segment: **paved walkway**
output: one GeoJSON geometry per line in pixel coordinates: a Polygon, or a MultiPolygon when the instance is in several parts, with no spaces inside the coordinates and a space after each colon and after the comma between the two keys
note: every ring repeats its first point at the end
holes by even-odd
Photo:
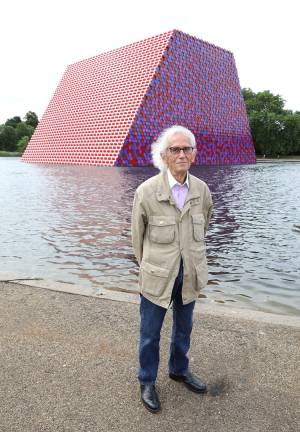
{"type": "Polygon", "coordinates": [[[145,410],[140,401],[139,389],[136,380],[138,323],[139,318],[137,304],[53,291],[47,289],[0,282],[0,432],[53,432],[144,431],[243,432],[295,432],[300,430],[300,418],[299,405],[300,395],[299,376],[300,320],[264,314],[267,319],[258,314],[228,316],[197,308],[195,315],[192,348],[190,354],[192,370],[201,376],[208,384],[209,392],[205,395],[198,395],[190,392],[181,384],[170,380],[167,375],[167,354],[171,320],[168,312],[161,339],[161,365],[157,385],[163,409],[160,414],[154,415],[145,410]]]}

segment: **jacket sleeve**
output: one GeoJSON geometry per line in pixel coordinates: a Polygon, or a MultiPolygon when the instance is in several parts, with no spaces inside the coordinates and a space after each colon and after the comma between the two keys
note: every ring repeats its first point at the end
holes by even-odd
{"type": "Polygon", "coordinates": [[[213,205],[212,197],[208,187],[207,186],[206,195],[205,206],[204,210],[205,220],[205,224],[204,231],[206,235],[211,218],[212,211],[213,205]]]}
{"type": "Polygon", "coordinates": [[[139,265],[141,264],[143,253],[143,244],[145,229],[146,231],[147,219],[146,212],[143,205],[140,197],[136,190],[133,203],[131,224],[132,240],[133,249],[139,265]]]}

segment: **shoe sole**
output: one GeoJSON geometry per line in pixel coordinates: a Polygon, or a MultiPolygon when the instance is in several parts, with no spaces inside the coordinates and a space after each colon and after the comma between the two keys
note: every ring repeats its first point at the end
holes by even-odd
{"type": "Polygon", "coordinates": [[[146,404],[143,400],[142,398],[141,400],[145,408],[152,413],[154,413],[155,414],[160,412],[161,411],[161,407],[160,407],[157,409],[153,409],[146,404]]]}
{"type": "Polygon", "coordinates": [[[203,389],[204,390],[197,389],[192,386],[184,381],[183,379],[174,375],[169,375],[169,377],[173,380],[178,382],[182,382],[188,389],[196,393],[201,394],[202,392],[202,394],[207,392],[207,388],[203,389]]]}

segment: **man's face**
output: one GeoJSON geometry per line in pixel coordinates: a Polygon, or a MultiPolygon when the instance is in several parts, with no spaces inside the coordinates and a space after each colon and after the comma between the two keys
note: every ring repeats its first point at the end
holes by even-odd
{"type": "Polygon", "coordinates": [[[185,175],[188,170],[195,159],[196,153],[196,149],[191,150],[191,145],[187,137],[181,133],[175,133],[169,141],[169,146],[165,153],[161,155],[163,160],[166,164],[170,170],[171,174],[175,177],[177,175],[185,175]],[[188,150],[185,152],[181,150],[178,154],[177,154],[175,148],[185,148],[188,150]]]}

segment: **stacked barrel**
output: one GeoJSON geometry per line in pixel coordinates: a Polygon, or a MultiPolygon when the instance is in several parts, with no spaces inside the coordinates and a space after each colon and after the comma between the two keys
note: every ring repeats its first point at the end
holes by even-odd
{"type": "Polygon", "coordinates": [[[244,103],[241,92],[236,67],[232,53],[179,31],[174,30],[100,55],[74,64],[68,67],[48,107],[23,156],[23,160],[28,162],[118,166],[143,166],[151,164],[151,144],[164,128],[177,124],[185,126],[192,130],[196,137],[198,150],[196,164],[232,164],[255,163],[255,154],[244,103]]]}

